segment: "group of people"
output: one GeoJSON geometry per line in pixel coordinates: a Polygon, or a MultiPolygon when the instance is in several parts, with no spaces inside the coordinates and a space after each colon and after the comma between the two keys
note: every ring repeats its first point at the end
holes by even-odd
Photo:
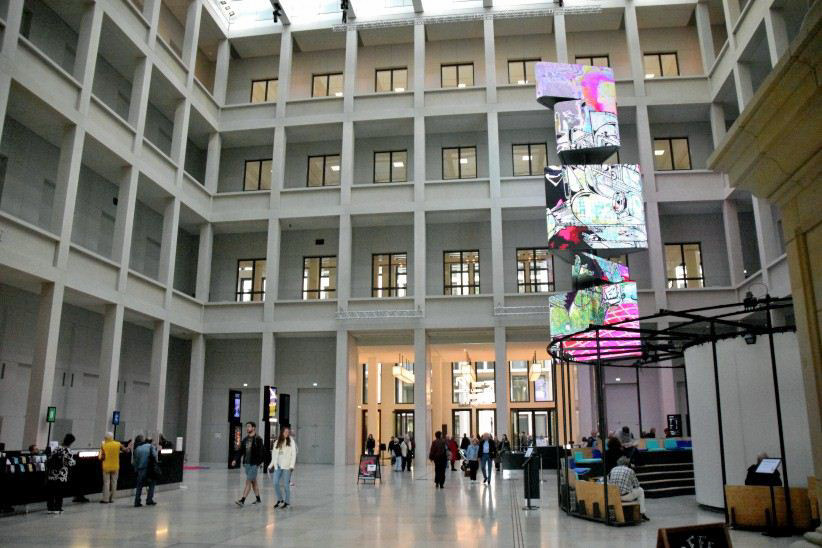
{"type": "Polygon", "coordinates": [[[387,447],[389,453],[391,457],[391,461],[394,471],[411,471],[414,454],[415,446],[413,434],[407,434],[400,437],[396,436],[391,438],[387,447]]]}
{"type": "MultiPolygon", "coordinates": [[[[271,449],[270,462],[267,469],[271,474],[277,500],[273,508],[288,509],[291,504],[291,477],[295,466],[297,453],[297,445],[291,434],[290,425],[283,425],[276,441],[271,449]]],[[[256,499],[250,504],[254,505],[262,503],[257,478],[258,470],[264,466],[267,460],[266,447],[261,437],[257,434],[256,423],[249,420],[246,424],[246,435],[242,440],[239,448],[232,461],[232,466],[242,463],[246,479],[242,496],[235,501],[238,506],[243,507],[247,498],[252,489],[256,499]]]]}
{"type": "Polygon", "coordinates": [[[502,439],[496,439],[488,433],[484,433],[480,438],[469,438],[465,433],[458,448],[453,436],[443,436],[442,431],[437,431],[429,452],[429,460],[433,461],[435,469],[434,483],[437,488],[444,488],[446,470],[450,461],[452,471],[456,471],[455,462],[463,457],[469,477],[473,483],[476,479],[478,469],[482,470],[483,484],[490,484],[492,475],[491,463],[495,461],[497,470],[499,470],[499,458],[500,454],[510,450],[510,443],[505,435],[502,439]]]}

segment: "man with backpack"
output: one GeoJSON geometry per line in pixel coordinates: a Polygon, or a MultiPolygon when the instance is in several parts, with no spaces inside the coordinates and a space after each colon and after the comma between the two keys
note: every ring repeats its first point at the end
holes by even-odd
{"type": "Polygon", "coordinates": [[[136,479],[134,507],[140,507],[144,505],[141,503],[142,487],[147,486],[148,490],[146,500],[146,505],[152,506],[156,504],[154,500],[154,493],[157,476],[158,465],[158,452],[151,439],[144,439],[142,435],[138,435],[135,439],[135,447],[133,455],[133,463],[137,478],[136,479]]]}
{"type": "Polygon", "coordinates": [[[241,498],[234,502],[239,506],[243,506],[246,498],[251,490],[253,489],[256,499],[252,504],[257,504],[261,503],[259,488],[257,482],[257,474],[259,467],[263,465],[265,458],[265,450],[263,440],[256,432],[256,425],[252,420],[246,423],[247,434],[243,439],[240,445],[240,448],[232,462],[233,467],[240,459],[244,464],[246,479],[243,494],[241,498]]]}
{"type": "Polygon", "coordinates": [[[68,433],[65,436],[62,444],[50,452],[46,463],[47,473],[47,509],[49,514],[61,514],[63,511],[62,506],[64,493],[69,480],[69,468],[75,466],[75,460],[71,452],[70,447],[75,440],[74,434],[68,433]]]}
{"type": "Polygon", "coordinates": [[[435,466],[435,485],[440,488],[444,488],[445,472],[448,460],[446,443],[442,438],[442,432],[438,430],[435,434],[435,439],[432,443],[429,453],[429,459],[433,461],[435,466]]]}

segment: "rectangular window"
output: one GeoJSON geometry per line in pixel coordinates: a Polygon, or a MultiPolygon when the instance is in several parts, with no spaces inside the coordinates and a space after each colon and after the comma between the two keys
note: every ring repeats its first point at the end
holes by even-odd
{"type": "Polygon", "coordinates": [[[701,243],[665,243],[665,250],[667,288],[700,288],[705,286],[701,257],[701,243]]]}
{"type": "Polygon", "coordinates": [[[444,252],[444,295],[469,295],[478,294],[480,289],[479,250],[471,250],[469,251],[448,251],[444,252]]]}
{"type": "Polygon", "coordinates": [[[452,403],[464,406],[468,405],[491,404],[495,403],[495,361],[481,361],[475,362],[463,361],[451,363],[452,397],[452,403]]]}
{"type": "Polygon", "coordinates": [[[517,287],[518,293],[541,293],[554,291],[553,260],[553,255],[549,254],[548,249],[532,248],[517,248],[517,287]]]}
{"type": "Polygon", "coordinates": [[[340,97],[343,95],[343,73],[329,73],[327,74],[316,74],[312,76],[312,97],[329,97],[333,96],[340,97]]]}
{"type": "Polygon", "coordinates": [[[529,392],[529,362],[523,360],[509,361],[510,381],[510,402],[526,402],[530,401],[529,392]]]}
{"type": "Polygon", "coordinates": [[[271,186],[271,179],[272,161],[267,159],[262,160],[249,160],[245,162],[244,173],[244,184],[243,191],[266,190],[270,190],[271,186]]]}
{"type": "Polygon", "coordinates": [[[400,150],[394,151],[374,152],[374,183],[407,182],[407,150],[400,150]]]}
{"type": "Polygon", "coordinates": [[[513,176],[542,176],[544,172],[544,168],[547,164],[547,145],[544,143],[534,143],[530,144],[516,144],[512,146],[513,176]]]}
{"type": "Polygon", "coordinates": [[[332,299],[336,297],[336,274],[337,260],[336,256],[327,256],[323,257],[304,257],[302,300],[321,300],[332,299]]]}
{"type": "Polygon", "coordinates": [[[657,77],[679,76],[678,56],[676,52],[666,52],[664,53],[648,53],[644,54],[645,79],[651,79],[657,77]]]}
{"type": "Polygon", "coordinates": [[[535,64],[541,60],[539,59],[528,59],[524,60],[508,60],[508,68],[509,84],[515,84],[522,85],[535,83],[535,64]]]}
{"type": "Polygon", "coordinates": [[[464,147],[442,148],[443,179],[447,180],[452,179],[469,179],[477,177],[477,158],[476,147],[475,146],[464,147]]]}
{"type": "Polygon", "coordinates": [[[414,433],[414,411],[394,411],[394,435],[397,437],[404,437],[405,435],[414,433]]]}
{"type": "Polygon", "coordinates": [[[654,166],[656,171],[681,170],[691,170],[691,163],[689,149],[689,141],[687,137],[681,138],[655,138],[653,147],[654,151],[654,166]]]}
{"type": "Polygon", "coordinates": [[[401,68],[379,69],[375,70],[375,92],[404,92],[407,88],[407,82],[408,72],[406,67],[401,68]]]}
{"type": "Polygon", "coordinates": [[[395,390],[395,404],[414,404],[414,382],[408,382],[413,379],[413,363],[402,363],[393,365],[394,372],[395,390]]]}
{"type": "Polygon", "coordinates": [[[252,80],[251,85],[251,90],[250,103],[276,102],[277,98],[277,93],[278,79],[274,78],[272,79],[252,80]]]}
{"type": "Polygon", "coordinates": [[[474,68],[473,63],[466,63],[462,64],[441,64],[441,88],[462,88],[474,86],[474,68]]]}
{"type": "Polygon", "coordinates": [[[406,253],[393,253],[389,254],[376,254],[372,255],[372,297],[404,297],[407,293],[407,257],[406,253]]]}
{"type": "Polygon", "coordinates": [[[472,429],[471,418],[471,409],[454,409],[452,412],[452,434],[455,440],[461,440],[464,434],[465,435],[471,436],[472,429]]]}
{"type": "Polygon", "coordinates": [[[236,291],[236,302],[249,302],[264,301],[266,285],[266,258],[259,259],[242,259],[238,260],[238,267],[236,291]]]}
{"type": "Polygon", "coordinates": [[[308,162],[307,187],[333,186],[338,186],[340,183],[340,175],[341,158],[339,154],[331,155],[308,156],[308,162]]]}
{"type": "Polygon", "coordinates": [[[532,362],[531,367],[540,366],[539,376],[533,371],[529,374],[529,378],[534,377],[533,386],[534,402],[546,402],[553,401],[553,396],[552,373],[550,360],[546,360],[541,362],[532,362]]]}
{"type": "Polygon", "coordinates": [[[610,67],[610,59],[608,54],[604,54],[602,55],[580,56],[575,57],[575,63],[585,65],[605,67],[610,67]]]}

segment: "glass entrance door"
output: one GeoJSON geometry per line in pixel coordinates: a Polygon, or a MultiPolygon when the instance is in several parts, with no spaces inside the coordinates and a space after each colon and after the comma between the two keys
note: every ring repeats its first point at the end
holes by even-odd
{"type": "Polygon", "coordinates": [[[479,409],[477,412],[477,435],[480,436],[485,433],[490,434],[493,438],[495,435],[495,409],[479,409]]]}
{"type": "Polygon", "coordinates": [[[407,434],[414,434],[414,411],[395,411],[394,431],[394,435],[398,437],[403,437],[407,434]]]}
{"type": "Polygon", "coordinates": [[[522,410],[518,409],[511,412],[512,438],[512,446],[521,448],[531,444],[536,445],[554,445],[555,434],[553,430],[553,417],[554,409],[532,410],[522,410]]]}
{"type": "Polygon", "coordinates": [[[455,440],[461,440],[464,434],[471,437],[471,410],[455,409],[452,413],[452,432],[455,440]]]}

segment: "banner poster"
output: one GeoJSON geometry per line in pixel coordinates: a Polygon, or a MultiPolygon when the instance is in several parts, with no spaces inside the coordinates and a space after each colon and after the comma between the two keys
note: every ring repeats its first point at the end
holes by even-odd
{"type": "Polygon", "coordinates": [[[357,484],[361,481],[374,481],[377,479],[381,479],[381,470],[378,455],[371,455],[363,454],[360,458],[358,470],[357,484]]]}

